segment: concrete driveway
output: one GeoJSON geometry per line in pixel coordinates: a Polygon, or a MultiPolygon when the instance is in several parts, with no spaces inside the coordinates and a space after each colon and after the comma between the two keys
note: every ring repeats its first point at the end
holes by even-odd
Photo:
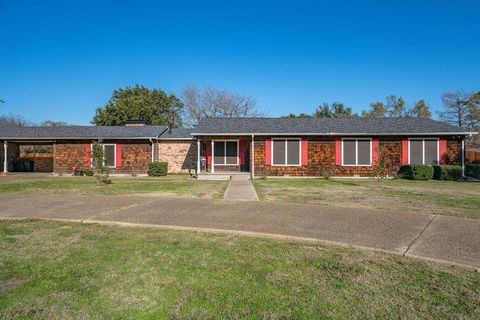
{"type": "Polygon", "coordinates": [[[305,238],[385,251],[397,254],[435,260],[480,269],[480,220],[409,213],[387,213],[375,210],[340,208],[314,205],[261,202],[242,202],[223,200],[176,198],[169,198],[135,195],[105,196],[34,196],[0,195],[0,217],[69,219],[108,222],[115,222],[221,230],[305,238]]]}

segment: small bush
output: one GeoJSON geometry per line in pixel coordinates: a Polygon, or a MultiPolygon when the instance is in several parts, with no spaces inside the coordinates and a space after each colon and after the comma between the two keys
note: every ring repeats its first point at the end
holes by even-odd
{"type": "Polygon", "coordinates": [[[465,167],[465,175],[468,177],[477,178],[475,179],[480,179],[480,164],[467,164],[465,167]]]}
{"type": "Polygon", "coordinates": [[[442,180],[453,181],[460,180],[462,177],[462,167],[457,165],[442,165],[438,166],[433,166],[434,171],[434,175],[433,178],[437,180],[442,180]]]}
{"type": "Polygon", "coordinates": [[[403,165],[405,166],[401,166],[397,176],[413,180],[429,180],[433,179],[434,170],[432,166],[424,165],[403,165]]]}
{"type": "Polygon", "coordinates": [[[83,175],[86,176],[93,176],[94,173],[93,172],[91,169],[86,169],[83,171],[83,175]]]}
{"type": "Polygon", "coordinates": [[[149,163],[148,176],[166,176],[168,172],[168,163],[166,162],[152,162],[154,163],[149,163]]]}

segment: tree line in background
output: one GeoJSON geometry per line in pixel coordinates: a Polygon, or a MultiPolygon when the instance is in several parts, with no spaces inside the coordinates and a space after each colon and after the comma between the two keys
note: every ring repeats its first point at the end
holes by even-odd
{"type": "MultiPolygon", "coordinates": [[[[167,93],[159,89],[152,89],[139,85],[132,86],[115,90],[106,105],[98,108],[92,120],[92,124],[111,126],[116,125],[120,126],[124,125],[130,120],[142,120],[148,125],[167,125],[171,127],[186,126],[194,126],[201,118],[230,117],[257,117],[265,115],[254,98],[225,90],[209,87],[200,89],[192,86],[185,88],[179,96],[167,93]]],[[[352,108],[345,106],[342,102],[324,103],[311,114],[302,113],[298,114],[290,114],[284,117],[297,118],[356,118],[409,117],[422,117],[429,118],[433,115],[429,107],[423,99],[414,103],[412,107],[408,107],[404,99],[395,95],[389,95],[385,100],[371,103],[368,109],[363,111],[359,114],[353,112],[352,108]]],[[[447,92],[442,95],[442,110],[438,114],[440,119],[454,125],[470,128],[480,128],[480,92],[474,93],[466,93],[461,91],[447,92]]],[[[20,126],[32,124],[20,116],[12,115],[8,116],[0,116],[0,126],[20,126]]],[[[69,125],[61,121],[44,121],[40,125],[49,126],[69,125]]]]}

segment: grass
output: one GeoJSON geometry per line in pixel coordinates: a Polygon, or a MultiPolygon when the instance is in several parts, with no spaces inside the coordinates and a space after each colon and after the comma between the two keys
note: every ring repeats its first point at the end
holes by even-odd
{"type": "Polygon", "coordinates": [[[0,319],[126,318],[145,319],[215,319],[238,318],[300,319],[399,318],[419,319],[430,318],[463,318],[478,319],[480,315],[480,274],[469,270],[392,255],[317,244],[185,231],[119,227],[35,221],[0,221],[0,319]]]}
{"type": "Polygon", "coordinates": [[[106,195],[121,194],[156,193],[160,195],[167,195],[193,197],[214,198],[222,198],[227,185],[227,181],[198,181],[194,179],[190,179],[188,175],[170,175],[163,177],[111,177],[112,183],[107,185],[103,184],[95,184],[95,177],[66,177],[44,176],[18,176],[0,177],[0,194],[102,194],[106,195]]]}
{"type": "Polygon", "coordinates": [[[293,202],[339,206],[355,208],[362,208],[381,209],[387,211],[401,211],[417,213],[436,214],[475,218],[480,218],[480,184],[473,182],[435,181],[416,181],[400,179],[382,181],[382,187],[379,188],[374,180],[333,179],[329,180],[317,179],[258,179],[253,181],[257,192],[261,200],[293,202]]]}

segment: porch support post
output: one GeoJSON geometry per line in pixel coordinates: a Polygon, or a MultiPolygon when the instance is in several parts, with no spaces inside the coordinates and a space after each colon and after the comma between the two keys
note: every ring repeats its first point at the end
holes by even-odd
{"type": "Polygon", "coordinates": [[[8,143],[5,139],[4,144],[4,167],[3,172],[6,173],[8,172],[8,161],[7,157],[8,153],[8,143]]]}
{"type": "Polygon", "coordinates": [[[254,156],[255,149],[254,145],[255,141],[254,139],[254,135],[252,134],[251,151],[251,179],[254,180],[255,174],[255,167],[254,156]]]}
{"type": "Polygon", "coordinates": [[[216,172],[214,170],[214,141],[212,138],[211,143],[211,154],[212,152],[211,159],[211,173],[212,173],[216,172]]]}
{"type": "Polygon", "coordinates": [[[462,177],[465,177],[465,136],[462,140],[461,147],[461,157],[462,173],[462,177]]]}
{"type": "Polygon", "coordinates": [[[197,176],[200,172],[201,174],[200,154],[200,143],[201,145],[200,139],[197,139],[197,176]]]}

